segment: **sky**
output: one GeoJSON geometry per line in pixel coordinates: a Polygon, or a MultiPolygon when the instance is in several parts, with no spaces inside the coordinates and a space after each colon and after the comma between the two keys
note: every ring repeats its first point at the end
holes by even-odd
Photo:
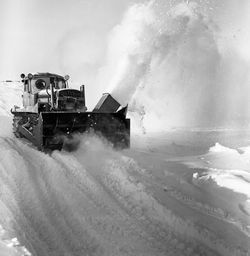
{"type": "Polygon", "coordinates": [[[115,25],[119,23],[124,12],[132,2],[128,0],[93,0],[89,1],[85,0],[19,0],[0,0],[1,15],[0,20],[0,79],[11,79],[17,76],[20,72],[47,71],[70,73],[76,70],[79,72],[84,72],[84,63],[87,70],[87,74],[99,65],[103,58],[105,44],[108,33],[115,25]]]}

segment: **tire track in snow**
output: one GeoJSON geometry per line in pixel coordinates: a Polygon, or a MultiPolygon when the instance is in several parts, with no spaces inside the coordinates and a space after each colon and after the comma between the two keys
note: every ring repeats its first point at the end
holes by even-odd
{"type": "MultiPolygon", "coordinates": [[[[16,188],[20,195],[13,195],[16,201],[20,211],[16,221],[20,226],[20,231],[26,231],[26,238],[32,245],[36,249],[34,254],[39,255],[47,254],[52,255],[62,255],[66,252],[79,251],[79,253],[74,253],[75,256],[87,251],[91,255],[190,255],[194,250],[185,253],[184,244],[180,243],[178,239],[171,235],[164,233],[150,218],[143,221],[139,221],[138,216],[138,211],[131,208],[125,200],[125,202],[118,198],[122,202],[118,205],[114,192],[116,192],[106,180],[107,170],[87,169],[87,173],[84,174],[84,169],[82,165],[79,166],[82,176],[75,172],[75,178],[70,181],[74,175],[72,177],[72,168],[66,167],[64,169],[61,163],[66,163],[59,158],[55,161],[55,155],[49,156],[30,148],[28,145],[23,145],[19,141],[8,139],[7,143],[14,160],[20,158],[18,162],[23,162],[22,172],[21,176],[15,177],[18,173],[17,169],[10,177],[20,178],[24,181],[28,182],[26,189],[22,192],[18,190],[21,181],[16,180],[9,186],[16,188]],[[33,198],[27,197],[28,193],[32,190],[32,186],[35,186],[32,192],[33,198]],[[80,186],[83,190],[82,192],[78,187],[75,179],[80,181],[80,186]],[[172,240],[165,241],[168,236],[172,240]],[[72,191],[72,186],[76,189],[72,191]],[[63,236],[66,231],[67,236],[63,236]],[[128,209],[125,212],[123,208],[128,209]]],[[[66,160],[72,167],[73,159],[70,155],[66,160]]],[[[60,158],[62,153],[57,153],[60,158]]],[[[110,167],[109,161],[106,168],[110,167]]],[[[74,163],[78,163],[77,158],[74,163]]]]}
{"type": "MultiPolygon", "coordinates": [[[[101,170],[96,171],[96,169],[89,168],[88,170],[86,178],[91,179],[95,186],[98,191],[95,195],[91,195],[92,200],[94,200],[98,206],[102,213],[99,219],[91,219],[90,222],[98,231],[105,235],[109,242],[110,243],[120,243],[122,239],[129,239],[126,246],[123,246],[128,253],[130,246],[135,247],[139,245],[134,244],[136,240],[140,244],[142,239],[143,243],[139,246],[144,247],[143,251],[144,251],[142,255],[158,255],[153,249],[152,253],[149,247],[148,249],[146,245],[148,242],[148,236],[137,224],[134,220],[125,209],[121,203],[112,194],[102,181],[98,175],[101,170]]],[[[55,158],[65,165],[67,165],[67,169],[76,168],[78,170],[82,170],[83,166],[79,163],[77,159],[71,156],[67,155],[70,161],[64,161],[65,155],[58,154],[55,158]]],[[[131,252],[133,256],[135,252],[131,252]]],[[[139,253],[138,250],[136,256],[139,253]]],[[[76,183],[74,180],[74,184],[76,183]]]]}
{"type": "MultiPolygon", "coordinates": [[[[189,222],[195,222],[194,228],[200,235],[198,240],[202,240],[211,248],[215,248],[222,253],[230,255],[248,255],[249,251],[244,248],[248,248],[249,232],[244,228],[244,224],[240,220],[232,219],[230,214],[224,215],[224,211],[219,208],[214,208],[207,204],[201,204],[187,194],[183,194],[178,187],[178,185],[172,187],[168,185],[166,189],[166,180],[163,179],[153,174],[154,170],[151,170],[139,168],[137,163],[132,159],[128,157],[126,161],[128,161],[128,165],[127,170],[133,170],[132,175],[141,179],[146,186],[148,191],[158,190],[153,192],[154,195],[165,193],[168,198],[173,198],[179,203],[181,207],[177,208],[179,211],[186,211],[190,207],[190,213],[195,215],[197,217],[194,218],[185,212],[189,222]],[[204,215],[206,216],[205,221],[208,223],[204,224],[195,221],[199,219],[204,220],[204,215]],[[238,239],[239,234],[242,240],[238,239]],[[245,237],[241,235],[242,233],[246,236],[245,237]]],[[[171,175],[179,180],[178,176],[168,172],[167,175],[171,175]]],[[[179,185],[181,185],[186,181],[182,180],[179,185]]],[[[192,238],[192,233],[188,235],[192,238]]],[[[173,201],[171,206],[173,208],[173,201]]],[[[172,180],[171,178],[170,185],[172,180]]]]}
{"type": "MultiPolygon", "coordinates": [[[[192,223],[173,215],[171,211],[162,206],[146,189],[142,183],[134,177],[133,172],[141,170],[136,163],[130,164],[131,159],[104,147],[100,150],[84,149],[72,154],[61,152],[55,152],[50,156],[42,153],[24,144],[19,140],[9,138],[0,142],[1,147],[6,151],[5,158],[1,158],[3,176],[1,177],[10,193],[5,202],[16,216],[13,215],[14,222],[13,227],[18,233],[22,241],[34,255],[81,255],[85,253],[92,255],[217,255],[214,251],[208,248],[216,248],[220,255],[236,255],[234,248],[228,248],[208,231],[204,229],[199,229],[192,223]],[[13,205],[9,203],[13,201],[13,205]]],[[[237,255],[244,255],[239,251],[237,255]]]]}
{"type": "MultiPolygon", "coordinates": [[[[212,231],[205,228],[197,225],[189,221],[185,220],[173,215],[169,210],[164,208],[155,198],[149,194],[145,193],[145,189],[141,183],[135,180],[134,175],[130,172],[132,168],[135,171],[139,170],[138,166],[132,167],[128,164],[122,164],[119,162],[113,169],[115,170],[111,173],[116,177],[117,182],[120,184],[116,186],[117,191],[122,190],[120,193],[124,197],[128,199],[132,198],[131,202],[133,206],[131,207],[143,207],[149,210],[149,216],[155,218],[161,222],[170,226],[180,238],[182,234],[183,235],[190,238],[200,242],[211,248],[224,255],[247,255],[247,252],[242,248],[238,247],[236,248],[222,239],[218,236],[212,231]],[[135,182],[134,190],[133,188],[128,189],[131,185],[131,180],[135,182]],[[143,189],[138,188],[139,184],[143,189]],[[128,185],[125,185],[127,181],[128,185]],[[124,176],[122,179],[122,175],[124,176]]],[[[132,160],[130,159],[126,159],[125,157],[125,162],[132,160]]],[[[145,212],[143,214],[145,217],[145,212]]]]}
{"type": "MultiPolygon", "coordinates": [[[[100,241],[96,242],[91,229],[88,229],[88,224],[84,218],[79,218],[78,214],[84,216],[84,212],[91,206],[91,200],[83,193],[78,193],[82,191],[72,189],[74,184],[68,184],[68,177],[64,176],[65,171],[50,157],[34,150],[29,165],[32,166],[33,162],[37,165],[36,157],[40,157],[44,161],[37,167],[32,167],[37,171],[36,175],[43,181],[46,187],[43,189],[41,184],[37,184],[38,190],[40,186],[39,196],[41,197],[40,204],[47,204],[42,207],[42,211],[45,213],[45,217],[43,225],[45,226],[45,234],[47,230],[49,236],[52,236],[52,239],[47,239],[42,236],[44,234],[39,234],[39,238],[49,244],[48,250],[49,255],[55,255],[67,253],[71,253],[74,251],[79,251],[73,255],[80,255],[84,252],[88,252],[92,255],[102,255],[102,250],[99,245],[100,241]],[[79,201],[80,207],[75,206],[79,201]],[[54,240],[55,245],[49,243],[54,240]],[[72,210],[72,209],[76,208],[76,211],[72,210]],[[83,201],[84,205],[80,202],[83,201]]],[[[30,154],[28,147],[26,153],[30,154]]],[[[23,152],[25,156],[26,152],[23,152]]]]}
{"type": "MultiPolygon", "coordinates": [[[[26,163],[26,169],[20,170],[22,174],[29,176],[24,179],[32,185],[27,188],[18,196],[14,196],[20,211],[18,214],[20,229],[25,233],[27,238],[37,250],[35,250],[36,255],[64,255],[66,252],[75,255],[81,255],[84,253],[91,255],[153,255],[156,253],[149,247],[145,246],[145,242],[138,236],[132,234],[133,227],[128,226],[118,214],[111,215],[102,213],[105,208],[93,204],[87,193],[93,194],[92,190],[86,193],[89,188],[82,192],[72,184],[69,184],[68,179],[63,172],[70,171],[70,169],[64,170],[54,159],[49,156],[36,151],[21,143],[13,143],[13,140],[8,140],[9,146],[14,152],[13,157],[17,158],[18,152],[20,156],[25,156],[23,160],[17,159],[26,163]],[[110,238],[120,237],[119,244],[109,245],[109,239],[104,238],[109,236],[110,228],[114,233],[110,238]],[[93,229],[93,223],[98,226],[98,223],[104,223],[103,226],[107,226],[101,235],[98,234],[100,227],[97,230],[93,229]],[[33,185],[39,191],[32,191],[34,198],[30,198],[29,191],[33,185]],[[124,230],[118,226],[123,225],[124,230]],[[55,219],[52,215],[57,215],[55,219]],[[113,224],[115,219],[116,226],[113,224]],[[66,233],[65,237],[62,233],[66,233]],[[34,227],[33,230],[29,227],[34,227]],[[19,204],[21,200],[22,205],[19,204]],[[125,237],[124,233],[127,233],[125,237]]],[[[16,188],[14,184],[11,184],[11,188],[16,188]]],[[[103,195],[99,195],[100,202],[103,195]]],[[[13,178],[14,173],[10,174],[13,178]]]]}
{"type": "MultiPolygon", "coordinates": [[[[151,171],[141,169],[135,166],[136,164],[134,160],[128,158],[127,160],[129,165],[136,171],[136,173],[143,177],[147,186],[150,187],[154,186],[159,188],[167,193],[167,195],[177,200],[181,203],[186,205],[186,206],[199,212],[202,214],[207,215],[227,223],[235,226],[242,232],[247,236],[250,237],[250,233],[246,226],[249,224],[243,222],[239,219],[233,216],[233,214],[220,208],[211,205],[207,203],[205,204],[197,200],[191,196],[182,192],[175,185],[171,185],[165,186],[165,180],[158,179],[153,175],[151,171]]],[[[166,176],[174,176],[174,174],[165,171],[166,176]]],[[[182,180],[180,182],[186,183],[186,181],[182,180]]]]}
{"type": "MultiPolygon", "coordinates": [[[[166,228],[162,228],[162,223],[151,218],[153,217],[155,208],[147,217],[147,210],[149,213],[152,206],[151,203],[155,203],[154,199],[153,199],[143,191],[138,190],[138,184],[134,184],[132,176],[130,181],[127,177],[126,165],[128,167],[128,162],[123,159],[120,155],[112,152],[108,154],[104,152],[92,152],[99,156],[101,155],[104,159],[98,161],[102,162],[102,167],[99,173],[95,174],[99,180],[98,183],[102,183],[106,191],[108,191],[111,196],[112,194],[112,199],[119,203],[125,211],[133,220],[139,228],[143,230],[154,243],[154,247],[160,248],[160,251],[167,253],[167,252],[174,255],[189,255],[195,251],[199,250],[199,252],[204,251],[209,255],[209,250],[206,246],[198,246],[197,243],[192,244],[189,240],[189,247],[185,246],[185,239],[177,237],[181,234],[176,233],[171,226],[166,225],[166,228]],[[141,198],[142,202],[138,202],[138,198],[134,198],[132,194],[137,194],[143,198],[141,198]],[[131,189],[128,194],[124,189],[131,189]],[[172,237],[167,243],[166,238],[172,237]],[[183,248],[189,248],[189,250],[183,250],[183,248]],[[190,243],[193,248],[190,250],[190,243]],[[122,173],[125,169],[126,174],[122,173]],[[121,176],[117,177],[118,172],[121,176]],[[171,244],[171,239],[174,245],[171,244]]],[[[96,163],[92,163],[92,166],[88,166],[88,168],[92,168],[91,171],[98,169],[96,163]]],[[[86,155],[85,159],[81,159],[81,163],[87,162],[90,157],[86,155]]],[[[211,249],[210,255],[216,255],[211,249]]]]}

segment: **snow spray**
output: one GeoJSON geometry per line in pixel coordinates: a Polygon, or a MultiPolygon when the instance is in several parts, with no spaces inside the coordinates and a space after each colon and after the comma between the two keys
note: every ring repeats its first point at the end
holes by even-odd
{"type": "MultiPolygon", "coordinates": [[[[223,26],[223,22],[215,21],[213,15],[207,11],[217,7],[208,5],[204,11],[205,6],[193,1],[170,4],[174,1],[160,1],[156,0],[141,4],[136,4],[130,7],[120,24],[114,28],[110,36],[108,56],[105,68],[105,79],[109,81],[109,89],[114,97],[123,104],[129,102],[131,115],[139,119],[139,124],[149,131],[157,131],[175,127],[215,127],[247,125],[250,116],[248,104],[250,98],[249,85],[249,62],[244,58],[235,44],[228,45],[229,35],[234,30],[228,32],[223,26]]],[[[241,33],[239,38],[246,42],[241,33]]]]}

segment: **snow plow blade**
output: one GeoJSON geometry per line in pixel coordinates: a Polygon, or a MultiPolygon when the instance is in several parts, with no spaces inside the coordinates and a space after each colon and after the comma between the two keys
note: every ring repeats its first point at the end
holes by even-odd
{"type": "Polygon", "coordinates": [[[38,123],[36,127],[34,127],[34,143],[42,150],[47,148],[52,150],[57,149],[61,149],[66,138],[70,138],[73,134],[80,133],[93,132],[105,138],[112,143],[114,147],[119,148],[126,148],[130,146],[130,120],[125,118],[123,114],[119,112],[113,113],[102,113],[86,112],[82,113],[68,112],[44,112],[40,113],[38,123]]]}

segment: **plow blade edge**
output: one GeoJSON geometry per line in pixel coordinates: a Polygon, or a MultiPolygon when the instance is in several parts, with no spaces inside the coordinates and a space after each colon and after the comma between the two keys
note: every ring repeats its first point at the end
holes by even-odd
{"type": "Polygon", "coordinates": [[[125,116],[119,113],[104,113],[86,112],[82,113],[70,112],[44,112],[39,114],[38,124],[33,127],[33,141],[39,149],[61,149],[63,145],[63,138],[72,136],[72,134],[78,133],[93,132],[105,138],[112,143],[115,147],[122,148],[126,148],[130,146],[130,120],[125,118],[125,116]]]}

